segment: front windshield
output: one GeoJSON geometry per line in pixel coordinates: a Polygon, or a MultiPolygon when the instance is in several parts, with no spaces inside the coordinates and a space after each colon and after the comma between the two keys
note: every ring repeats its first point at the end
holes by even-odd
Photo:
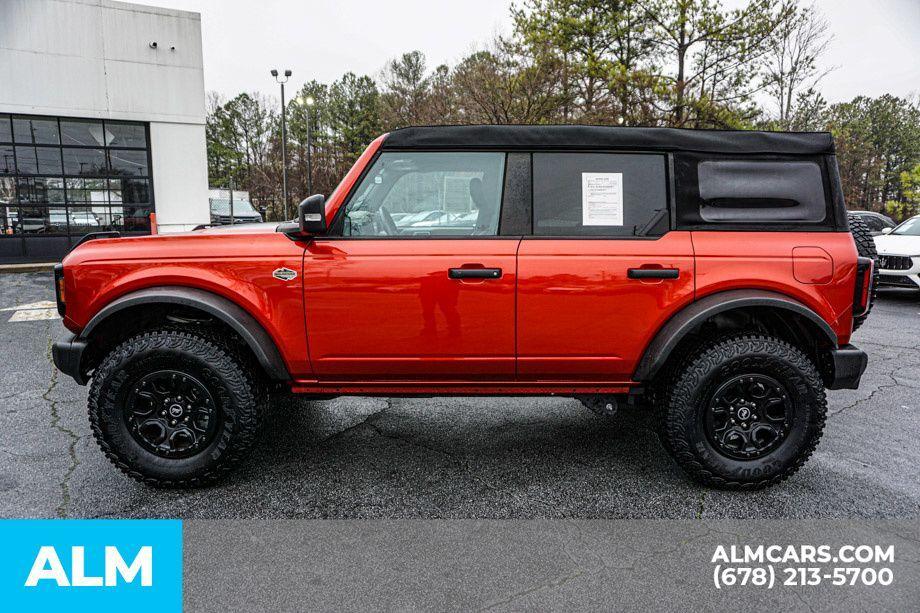
{"type": "Polygon", "coordinates": [[[920,217],[914,217],[904,222],[892,230],[891,234],[914,236],[920,236],[920,217]]]}

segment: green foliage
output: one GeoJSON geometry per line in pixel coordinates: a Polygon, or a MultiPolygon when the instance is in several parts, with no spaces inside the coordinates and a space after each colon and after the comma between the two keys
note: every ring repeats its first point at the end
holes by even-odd
{"type": "Polygon", "coordinates": [[[898,221],[902,221],[910,217],[920,214],[920,164],[916,164],[911,170],[900,173],[900,183],[903,196],[902,200],[895,200],[886,202],[885,207],[886,213],[898,221]]]}
{"type": "MultiPolygon", "coordinates": [[[[410,51],[385,63],[377,79],[348,72],[332,84],[310,81],[294,94],[287,107],[289,184],[293,201],[305,196],[308,185],[316,192],[330,193],[364,147],[380,133],[407,125],[490,123],[574,123],[780,130],[832,130],[846,199],[849,207],[881,210],[889,206],[901,215],[917,208],[917,165],[920,161],[920,111],[915,103],[888,95],[829,105],[819,91],[821,57],[830,39],[826,23],[814,7],[799,5],[800,0],[750,0],[734,10],[723,7],[719,0],[522,0],[511,8],[512,32],[465,56],[453,66],[439,65],[430,70],[422,51],[410,51]],[[762,107],[766,95],[772,103],[762,107]]],[[[213,185],[233,184],[250,191],[256,201],[280,211],[280,125],[278,104],[256,94],[241,94],[227,102],[212,94],[206,126],[208,162],[213,185]]]]}

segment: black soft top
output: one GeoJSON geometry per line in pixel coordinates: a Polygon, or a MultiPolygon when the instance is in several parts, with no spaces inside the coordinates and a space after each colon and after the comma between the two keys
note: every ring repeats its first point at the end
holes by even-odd
{"type": "Polygon", "coordinates": [[[734,154],[782,154],[805,155],[834,154],[834,146],[831,134],[826,132],[778,132],[632,127],[618,127],[571,125],[469,125],[465,126],[431,126],[402,128],[392,131],[382,144],[382,149],[472,149],[477,148],[523,150],[556,149],[595,150],[600,149],[682,151],[734,154]]]}

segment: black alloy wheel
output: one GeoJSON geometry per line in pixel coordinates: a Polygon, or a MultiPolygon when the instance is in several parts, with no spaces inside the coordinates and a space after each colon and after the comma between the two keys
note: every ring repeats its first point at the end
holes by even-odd
{"type": "Polygon", "coordinates": [[[193,456],[211,443],[219,430],[220,412],[216,410],[215,399],[203,383],[191,375],[175,370],[158,370],[142,377],[133,385],[128,387],[124,416],[127,427],[135,441],[145,449],[162,458],[184,458],[193,456]]]}
{"type": "Polygon", "coordinates": [[[739,460],[753,460],[765,456],[781,445],[788,435],[794,409],[793,404],[784,386],[774,378],[761,374],[744,374],[730,379],[717,388],[709,400],[705,416],[705,429],[707,437],[716,450],[727,457],[739,460]]]}

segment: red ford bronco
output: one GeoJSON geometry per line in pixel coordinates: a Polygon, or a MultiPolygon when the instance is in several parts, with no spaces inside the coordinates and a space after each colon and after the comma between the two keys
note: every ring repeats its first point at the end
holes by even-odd
{"type": "Polygon", "coordinates": [[[871,307],[875,275],[871,237],[858,220],[848,224],[831,135],[824,133],[777,133],[571,126],[449,126],[400,129],[374,140],[330,197],[313,196],[300,203],[298,222],[252,225],[137,238],[98,237],[74,249],[55,270],[58,307],[72,336],[53,346],[56,367],[82,384],[92,379],[88,402],[91,427],[104,453],[126,474],[155,486],[203,485],[228,471],[252,446],[269,389],[280,386],[306,396],[558,395],[577,397],[597,412],[611,414],[619,402],[647,398],[665,448],[690,476],[707,485],[749,489],[775,484],[795,472],[810,457],[821,435],[826,415],[825,389],[856,388],[868,358],[848,341],[871,307]]]}

